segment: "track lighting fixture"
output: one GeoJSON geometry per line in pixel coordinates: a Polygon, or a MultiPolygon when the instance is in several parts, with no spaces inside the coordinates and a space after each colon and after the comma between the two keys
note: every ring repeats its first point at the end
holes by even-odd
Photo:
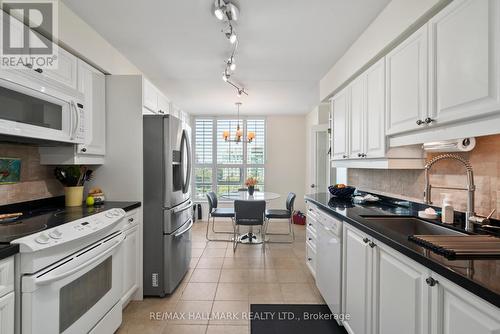
{"type": "Polygon", "coordinates": [[[240,97],[244,94],[248,95],[244,88],[231,81],[231,75],[236,69],[235,55],[239,42],[238,38],[233,25],[234,21],[238,20],[239,16],[239,9],[229,0],[214,0],[213,12],[217,19],[225,22],[226,28],[221,30],[233,46],[231,55],[225,62],[226,67],[225,68],[222,77],[223,81],[234,87],[237,92],[237,96],[240,97]]]}

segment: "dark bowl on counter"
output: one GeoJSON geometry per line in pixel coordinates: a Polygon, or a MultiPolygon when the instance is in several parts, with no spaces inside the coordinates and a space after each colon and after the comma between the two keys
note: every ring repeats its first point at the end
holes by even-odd
{"type": "Polygon", "coordinates": [[[357,188],[348,186],[343,187],[329,186],[328,189],[331,195],[337,198],[344,199],[350,199],[357,188]]]}

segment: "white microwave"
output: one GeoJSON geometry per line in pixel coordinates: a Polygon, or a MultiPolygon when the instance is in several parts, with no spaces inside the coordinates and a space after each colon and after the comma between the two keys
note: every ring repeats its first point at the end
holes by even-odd
{"type": "Polygon", "coordinates": [[[87,133],[83,100],[83,94],[78,92],[70,93],[50,87],[46,87],[16,75],[2,76],[0,80],[0,135],[14,136],[35,139],[80,144],[85,142],[87,133]]]}

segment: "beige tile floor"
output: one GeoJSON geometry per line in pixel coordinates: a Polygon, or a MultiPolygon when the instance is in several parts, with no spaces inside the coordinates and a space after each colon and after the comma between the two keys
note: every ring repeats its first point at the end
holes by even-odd
{"type": "MultiPolygon", "coordinates": [[[[243,319],[243,314],[249,311],[251,303],[285,303],[290,304],[305,303],[312,304],[324,302],[315,286],[314,279],[305,264],[305,226],[294,226],[296,238],[293,244],[267,243],[264,253],[262,245],[239,245],[235,253],[230,242],[207,242],[205,238],[206,222],[197,222],[193,228],[193,249],[190,270],[173,294],[164,298],[146,298],[142,301],[132,301],[124,311],[122,325],[116,333],[123,334],[135,333],[146,334],[152,333],[175,334],[183,333],[196,334],[216,334],[225,333],[230,334],[249,333],[249,320],[243,319]],[[159,312],[163,314],[187,314],[185,319],[168,319],[150,320],[151,312],[159,312]],[[218,319],[206,315],[210,314],[232,314],[218,319]]],[[[273,220],[268,231],[279,232],[286,230],[288,225],[273,220]]],[[[219,229],[228,229],[231,225],[223,221],[215,226],[219,229]]],[[[284,240],[279,236],[269,236],[274,241],[284,240]]],[[[224,234],[216,237],[225,238],[224,234]]]]}

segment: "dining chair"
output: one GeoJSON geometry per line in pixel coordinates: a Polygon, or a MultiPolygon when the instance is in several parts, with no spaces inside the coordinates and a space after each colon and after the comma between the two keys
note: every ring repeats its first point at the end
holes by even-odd
{"type": "Polygon", "coordinates": [[[218,234],[232,234],[232,232],[224,232],[215,230],[215,218],[229,218],[234,219],[235,213],[233,208],[218,208],[218,199],[216,193],[212,191],[206,194],[209,206],[208,211],[208,217],[206,235],[206,239],[210,241],[228,241],[230,240],[210,239],[209,236],[209,230],[210,222],[212,219],[212,229],[213,233],[218,234]]]}
{"type": "Polygon", "coordinates": [[[270,209],[266,210],[266,217],[270,224],[271,219],[288,219],[289,223],[289,233],[276,233],[266,232],[267,235],[280,235],[291,236],[291,241],[274,242],[277,243],[292,243],[295,239],[293,227],[293,223],[294,203],[296,196],[296,194],[292,192],[289,192],[286,201],[286,209],[270,209]]]}
{"type": "Polygon", "coordinates": [[[262,200],[236,200],[234,203],[234,210],[235,214],[233,222],[233,252],[235,252],[238,244],[240,235],[239,228],[241,226],[261,226],[262,242],[263,250],[265,253],[265,234],[266,226],[265,228],[266,221],[265,214],[266,206],[266,202],[262,200]]]}

